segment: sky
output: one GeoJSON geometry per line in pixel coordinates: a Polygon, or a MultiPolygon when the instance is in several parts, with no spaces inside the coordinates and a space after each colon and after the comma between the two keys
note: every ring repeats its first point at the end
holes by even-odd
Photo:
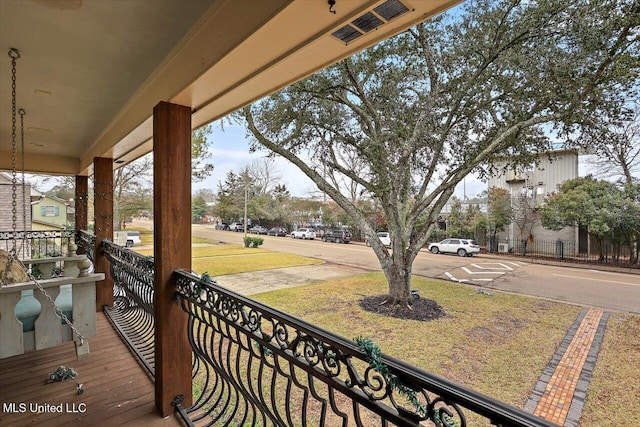
{"type": "MultiPolygon", "coordinates": [[[[225,124],[223,131],[215,122],[212,126],[213,132],[209,137],[211,157],[207,160],[214,165],[213,173],[203,181],[192,183],[193,192],[203,188],[207,188],[218,194],[218,182],[224,182],[226,176],[229,171],[238,172],[242,167],[251,163],[255,160],[266,156],[266,151],[250,153],[248,140],[245,136],[245,128],[239,125],[225,124]]],[[[309,197],[313,191],[317,191],[314,183],[295,166],[285,159],[278,157],[275,161],[274,166],[277,170],[276,174],[280,176],[292,195],[300,197],[309,197]]]]}
{"type": "MultiPolygon", "coordinates": [[[[226,176],[229,171],[237,172],[244,166],[261,157],[266,155],[266,151],[250,153],[248,141],[244,127],[236,124],[225,124],[223,131],[215,122],[212,126],[213,132],[208,138],[212,155],[209,160],[214,166],[214,171],[207,179],[191,184],[194,192],[200,189],[207,188],[217,194],[219,182],[224,182],[226,176]]],[[[289,190],[290,194],[297,197],[310,197],[318,194],[316,185],[294,165],[282,157],[278,157],[274,160],[277,173],[289,190]]],[[[455,195],[461,198],[475,196],[486,189],[486,185],[477,178],[469,175],[456,189],[455,195]]]]}

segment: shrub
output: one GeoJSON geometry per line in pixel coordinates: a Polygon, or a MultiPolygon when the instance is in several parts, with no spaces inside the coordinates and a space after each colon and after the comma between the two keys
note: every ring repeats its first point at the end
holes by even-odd
{"type": "Polygon", "coordinates": [[[264,241],[264,239],[260,237],[255,237],[248,236],[244,237],[244,246],[247,248],[256,248],[262,245],[264,241]]]}

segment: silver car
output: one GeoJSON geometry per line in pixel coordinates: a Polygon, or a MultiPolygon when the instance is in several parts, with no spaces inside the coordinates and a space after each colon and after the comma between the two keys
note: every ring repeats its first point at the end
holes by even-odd
{"type": "Polygon", "coordinates": [[[449,238],[437,243],[433,243],[429,244],[428,248],[433,254],[444,253],[455,253],[462,257],[466,256],[470,257],[480,252],[480,248],[474,240],[455,238],[449,238]]]}
{"type": "MultiPolygon", "coordinates": [[[[385,247],[390,248],[391,248],[391,241],[389,232],[376,232],[377,236],[380,241],[385,247]]],[[[366,244],[367,246],[371,246],[371,244],[368,237],[366,239],[366,244]]]]}

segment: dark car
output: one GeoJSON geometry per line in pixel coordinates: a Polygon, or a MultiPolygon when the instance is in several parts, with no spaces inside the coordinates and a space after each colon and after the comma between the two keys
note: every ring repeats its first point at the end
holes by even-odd
{"type": "Polygon", "coordinates": [[[288,233],[286,229],[282,227],[274,227],[270,229],[269,229],[267,233],[267,235],[273,236],[284,237],[288,235],[288,233]]]}
{"type": "Polygon", "coordinates": [[[325,242],[345,243],[345,244],[350,242],[352,237],[350,232],[345,230],[337,230],[335,231],[328,231],[322,236],[322,240],[325,242]]]}
{"type": "Polygon", "coordinates": [[[224,222],[220,222],[216,224],[215,229],[218,230],[229,230],[229,224],[224,222]]]}
{"type": "Polygon", "coordinates": [[[260,225],[258,225],[249,229],[249,233],[254,234],[266,234],[268,233],[268,229],[260,225]]]}

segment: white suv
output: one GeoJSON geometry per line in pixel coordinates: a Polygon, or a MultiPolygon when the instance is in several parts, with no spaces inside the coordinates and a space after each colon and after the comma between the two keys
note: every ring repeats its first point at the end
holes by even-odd
{"type": "Polygon", "coordinates": [[[240,232],[244,232],[244,226],[242,222],[234,222],[229,225],[229,230],[231,231],[240,232]]]}
{"type": "MultiPolygon", "coordinates": [[[[388,248],[391,248],[391,241],[389,232],[377,232],[377,237],[384,246],[388,248]]],[[[367,236],[365,240],[366,246],[371,246],[371,242],[370,242],[368,237],[367,236]]]]}
{"type": "Polygon", "coordinates": [[[295,239],[296,238],[307,239],[314,240],[316,236],[315,230],[311,228],[301,228],[293,231],[290,236],[295,239]]]}
{"type": "Polygon", "coordinates": [[[480,248],[475,241],[469,239],[449,238],[451,239],[446,239],[438,243],[433,243],[429,244],[428,248],[433,254],[444,253],[456,253],[462,257],[468,256],[469,257],[480,252],[480,248]]]}
{"type": "Polygon", "coordinates": [[[137,244],[141,243],[140,235],[138,231],[115,231],[114,234],[114,242],[119,245],[128,247],[132,247],[137,244]]]}

